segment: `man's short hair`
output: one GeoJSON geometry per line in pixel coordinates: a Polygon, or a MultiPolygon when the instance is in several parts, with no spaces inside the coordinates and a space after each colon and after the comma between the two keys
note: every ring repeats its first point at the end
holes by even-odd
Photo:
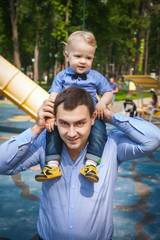
{"type": "Polygon", "coordinates": [[[69,87],[58,94],[55,100],[54,111],[55,117],[57,112],[57,107],[61,104],[63,103],[64,105],[63,104],[64,109],[68,111],[73,110],[78,106],[80,105],[84,105],[88,108],[90,116],[91,118],[95,109],[94,108],[94,103],[93,99],[89,93],[85,90],[83,88],[73,87],[69,87]]]}

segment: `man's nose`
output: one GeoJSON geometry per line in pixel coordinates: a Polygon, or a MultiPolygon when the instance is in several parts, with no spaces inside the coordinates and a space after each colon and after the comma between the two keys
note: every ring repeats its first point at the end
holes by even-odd
{"type": "Polygon", "coordinates": [[[74,126],[70,126],[68,132],[68,136],[73,137],[76,135],[76,130],[74,126]]]}

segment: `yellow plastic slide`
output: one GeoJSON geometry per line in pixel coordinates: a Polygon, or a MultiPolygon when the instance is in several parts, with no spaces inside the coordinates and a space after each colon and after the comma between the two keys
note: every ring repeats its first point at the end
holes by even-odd
{"type": "Polygon", "coordinates": [[[21,109],[35,119],[36,119],[37,115],[37,112],[39,108],[42,104],[45,99],[48,99],[49,95],[48,93],[37,84],[29,78],[19,70],[0,55],[0,94],[6,97],[21,109]]]}

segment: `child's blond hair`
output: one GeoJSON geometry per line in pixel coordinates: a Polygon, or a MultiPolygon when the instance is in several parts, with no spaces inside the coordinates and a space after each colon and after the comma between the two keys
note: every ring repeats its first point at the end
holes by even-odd
{"type": "Polygon", "coordinates": [[[66,43],[64,41],[63,43],[65,44],[65,48],[64,50],[68,52],[70,46],[74,38],[75,40],[75,37],[82,37],[87,43],[95,48],[97,47],[96,40],[92,32],[86,31],[75,31],[77,32],[73,32],[69,37],[66,43]]]}

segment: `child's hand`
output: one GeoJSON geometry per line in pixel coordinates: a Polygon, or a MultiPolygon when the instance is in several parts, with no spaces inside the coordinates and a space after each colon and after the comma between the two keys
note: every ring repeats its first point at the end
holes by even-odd
{"type": "Polygon", "coordinates": [[[103,121],[106,123],[111,123],[111,121],[114,115],[114,114],[108,107],[104,110],[103,121]]]}
{"type": "Polygon", "coordinates": [[[46,121],[46,128],[48,132],[52,132],[54,130],[55,118],[48,118],[46,121]]]}
{"type": "Polygon", "coordinates": [[[97,116],[98,119],[102,119],[103,121],[103,117],[104,111],[106,108],[106,104],[101,101],[100,100],[97,104],[95,109],[97,116]]]}

